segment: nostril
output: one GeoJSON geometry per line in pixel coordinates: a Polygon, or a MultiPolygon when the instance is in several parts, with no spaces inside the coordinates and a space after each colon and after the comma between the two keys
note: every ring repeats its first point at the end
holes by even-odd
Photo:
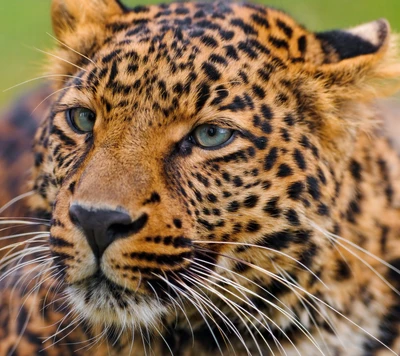
{"type": "Polygon", "coordinates": [[[144,227],[147,222],[148,218],[148,214],[144,214],[136,220],[128,224],[124,224],[120,223],[118,224],[114,224],[109,227],[108,232],[112,234],[114,237],[114,239],[123,238],[133,234],[137,233],[144,227]]]}
{"type": "Polygon", "coordinates": [[[147,214],[143,214],[136,220],[132,222],[132,219],[130,215],[121,209],[114,210],[96,209],[76,204],[72,204],[69,210],[70,217],[72,222],[81,229],[82,229],[89,244],[96,257],[101,258],[102,255],[107,247],[114,241],[119,238],[123,238],[138,232],[144,227],[148,219],[147,214]]]}

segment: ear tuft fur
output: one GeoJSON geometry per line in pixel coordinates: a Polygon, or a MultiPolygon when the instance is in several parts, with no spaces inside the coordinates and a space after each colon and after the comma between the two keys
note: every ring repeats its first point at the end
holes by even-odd
{"type": "Polygon", "coordinates": [[[116,0],[52,0],[52,5],[51,9],[53,28],[54,32],[58,39],[62,41],[70,35],[78,32],[80,28],[87,26],[107,23],[111,17],[123,13],[126,9],[116,0]]]}
{"type": "Polygon", "coordinates": [[[321,42],[321,46],[327,55],[326,63],[317,68],[318,75],[324,82],[325,87],[337,101],[350,101],[367,102],[379,97],[383,97],[391,95],[400,89],[400,64],[399,43],[397,35],[391,34],[389,25],[386,20],[382,19],[350,29],[331,31],[317,34],[316,36],[321,42]]]}

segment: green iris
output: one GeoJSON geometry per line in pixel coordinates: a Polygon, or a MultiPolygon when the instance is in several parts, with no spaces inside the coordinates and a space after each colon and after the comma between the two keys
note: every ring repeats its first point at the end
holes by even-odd
{"type": "Polygon", "coordinates": [[[71,126],[79,133],[87,133],[92,132],[95,122],[96,116],[94,112],[86,108],[75,108],[67,111],[68,120],[71,126]]]}
{"type": "Polygon", "coordinates": [[[214,125],[208,124],[204,124],[199,126],[194,130],[192,135],[197,144],[202,147],[207,148],[214,148],[218,146],[222,145],[228,141],[232,136],[234,130],[219,127],[214,125]]]}

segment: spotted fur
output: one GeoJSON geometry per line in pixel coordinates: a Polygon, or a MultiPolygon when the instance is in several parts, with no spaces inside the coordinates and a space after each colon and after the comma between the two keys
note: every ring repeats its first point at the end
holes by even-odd
{"type": "Polygon", "coordinates": [[[29,198],[29,208],[50,221],[39,220],[48,230],[41,233],[42,240],[10,260],[18,265],[1,264],[0,354],[30,355],[39,353],[59,355],[86,354],[92,348],[96,355],[146,354],[203,355],[218,354],[387,355],[400,353],[399,244],[399,160],[380,127],[381,114],[374,104],[375,98],[389,95],[399,88],[400,70],[396,41],[384,19],[351,29],[312,34],[282,11],[255,5],[224,2],[202,3],[178,3],[129,9],[114,0],[52,0],[53,27],[60,45],[51,56],[50,73],[61,77],[52,84],[57,93],[46,104],[49,109],[35,136],[35,162],[31,178],[34,195],[29,198]],[[205,150],[192,140],[193,129],[205,123],[233,130],[231,140],[219,147],[205,150]],[[97,115],[93,131],[82,135],[68,123],[69,108],[86,107],[97,115]]]}

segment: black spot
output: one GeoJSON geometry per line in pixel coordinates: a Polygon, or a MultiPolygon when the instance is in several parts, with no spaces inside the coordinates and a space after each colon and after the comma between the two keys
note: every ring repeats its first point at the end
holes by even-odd
{"type": "Polygon", "coordinates": [[[161,200],[160,196],[157,192],[153,192],[150,197],[150,198],[144,201],[143,204],[144,205],[150,204],[153,203],[159,203],[161,200]]]}
{"type": "Polygon", "coordinates": [[[274,233],[263,235],[262,241],[257,244],[260,246],[266,247],[268,248],[279,251],[288,247],[291,241],[292,243],[293,239],[293,236],[291,232],[287,230],[282,230],[284,231],[279,231],[274,233]]]}
{"type": "Polygon", "coordinates": [[[217,197],[213,194],[209,194],[208,193],[207,198],[210,202],[214,203],[218,201],[217,197]]]}
{"type": "Polygon", "coordinates": [[[212,48],[216,48],[218,45],[218,43],[213,37],[205,35],[201,37],[201,42],[205,45],[212,48]]]}
{"type": "Polygon", "coordinates": [[[323,172],[319,166],[317,170],[318,177],[322,184],[326,185],[327,181],[325,176],[323,172]]]}
{"type": "Polygon", "coordinates": [[[289,198],[291,198],[293,200],[299,200],[304,190],[304,183],[300,181],[292,183],[290,186],[289,186],[287,191],[289,198]]]}
{"type": "Polygon", "coordinates": [[[267,180],[262,182],[262,186],[263,190],[268,190],[272,185],[273,184],[269,181],[267,180]]]}
{"type": "Polygon", "coordinates": [[[320,189],[318,181],[315,177],[311,176],[308,176],[307,179],[307,185],[309,194],[316,200],[319,200],[321,196],[320,189]]]}
{"type": "Polygon", "coordinates": [[[222,56],[215,54],[211,54],[209,58],[209,60],[210,62],[219,64],[226,65],[228,64],[225,58],[222,56]]]}
{"type": "Polygon", "coordinates": [[[324,216],[328,216],[329,214],[329,210],[328,206],[322,203],[321,202],[318,206],[318,211],[317,209],[318,214],[324,216]]]}
{"type": "Polygon", "coordinates": [[[221,76],[220,72],[219,72],[213,64],[206,62],[205,61],[202,65],[202,68],[205,73],[210,80],[215,81],[219,80],[221,76]]]}
{"type": "Polygon", "coordinates": [[[261,225],[258,222],[254,220],[250,220],[247,225],[246,227],[246,231],[251,233],[259,231],[261,229],[261,225]]]}
{"type": "Polygon", "coordinates": [[[173,218],[173,223],[176,228],[181,229],[182,227],[182,221],[180,219],[176,218],[174,220],[173,218]]]}
{"type": "Polygon", "coordinates": [[[293,117],[289,114],[290,115],[285,116],[284,121],[288,126],[293,126],[295,122],[293,117]]]}
{"type": "Polygon", "coordinates": [[[247,41],[240,41],[238,45],[238,49],[245,53],[249,58],[253,59],[257,59],[258,57],[258,52],[255,50],[254,50],[252,45],[247,41]]]}
{"type": "Polygon", "coordinates": [[[35,153],[35,162],[34,160],[35,167],[39,167],[43,162],[43,154],[38,152],[39,153],[35,153]]]}
{"type": "Polygon", "coordinates": [[[350,268],[347,262],[342,260],[338,260],[337,263],[335,274],[336,280],[341,281],[348,280],[352,275],[351,269],[350,268]]]}
{"type": "Polygon", "coordinates": [[[76,182],[71,182],[73,183],[70,183],[68,190],[72,193],[70,194],[74,194],[76,182]]]}
{"type": "Polygon", "coordinates": [[[281,209],[277,206],[278,200],[279,202],[279,197],[273,197],[275,198],[271,198],[265,205],[263,209],[264,212],[270,215],[270,216],[274,218],[278,218],[279,217],[281,213],[281,209]]]}
{"type": "Polygon", "coordinates": [[[296,149],[295,149],[293,153],[293,156],[295,160],[297,165],[300,169],[304,171],[307,167],[306,162],[304,158],[304,156],[300,150],[296,149]]]}
{"type": "Polygon", "coordinates": [[[221,29],[220,28],[219,33],[222,39],[227,40],[225,41],[230,41],[234,36],[234,32],[232,31],[226,31],[221,29]]]}
{"type": "Polygon", "coordinates": [[[61,248],[66,247],[70,247],[70,248],[74,247],[74,244],[71,243],[60,237],[56,237],[52,235],[50,236],[49,242],[53,247],[57,247],[61,248]]]}
{"type": "Polygon", "coordinates": [[[239,60],[239,57],[237,52],[234,46],[230,45],[228,45],[223,48],[227,51],[226,52],[227,57],[228,57],[235,60],[239,60]]]}
{"type": "Polygon", "coordinates": [[[280,28],[289,39],[291,38],[293,33],[293,29],[288,25],[282,21],[278,19],[276,23],[278,27],[279,28],[280,28]]]}
{"type": "Polygon", "coordinates": [[[266,137],[259,137],[255,139],[254,138],[253,142],[257,148],[257,149],[262,150],[264,150],[267,146],[268,141],[266,137]]]}
{"type": "Polygon", "coordinates": [[[286,219],[288,220],[289,224],[293,226],[297,226],[300,225],[300,221],[297,213],[294,209],[290,209],[286,212],[285,213],[286,219]]]}
{"type": "Polygon", "coordinates": [[[243,203],[246,208],[252,208],[256,206],[259,200],[259,196],[255,195],[250,195],[246,197],[243,203]]]}
{"type": "Polygon", "coordinates": [[[111,62],[114,58],[118,56],[119,52],[120,54],[122,50],[121,49],[117,49],[106,55],[102,58],[102,63],[106,64],[107,63],[111,62]]]}
{"type": "Polygon", "coordinates": [[[230,202],[227,208],[227,211],[230,212],[237,212],[239,209],[240,205],[237,201],[233,201],[231,202],[230,202]]]}
{"type": "Polygon", "coordinates": [[[266,17],[267,16],[263,17],[257,14],[253,14],[252,13],[251,18],[257,25],[267,28],[271,27],[270,26],[269,23],[266,17]]]}
{"type": "Polygon", "coordinates": [[[233,180],[233,184],[237,187],[239,187],[243,185],[243,181],[242,180],[239,176],[235,176],[233,180]]]}
{"type": "Polygon", "coordinates": [[[245,23],[242,19],[237,18],[231,20],[231,25],[235,26],[233,27],[238,27],[242,29],[246,35],[256,35],[257,33],[257,31],[251,26],[245,23]]]}
{"type": "Polygon", "coordinates": [[[196,113],[197,113],[203,108],[210,96],[210,87],[205,83],[203,83],[197,87],[198,97],[197,95],[196,106],[196,113]]]}
{"type": "Polygon", "coordinates": [[[266,95],[265,91],[262,87],[255,84],[252,86],[252,90],[255,96],[256,96],[260,99],[264,99],[266,95]]]}
{"type": "Polygon", "coordinates": [[[307,40],[305,36],[306,35],[302,35],[302,36],[298,38],[298,48],[300,52],[301,52],[303,56],[306,50],[307,44],[307,40]]]}
{"type": "Polygon", "coordinates": [[[291,176],[293,173],[293,171],[290,166],[284,163],[280,165],[278,169],[277,176],[282,178],[285,177],[291,176]]]}
{"type": "Polygon", "coordinates": [[[268,154],[265,158],[264,163],[264,169],[267,171],[271,170],[272,168],[275,164],[278,157],[278,150],[276,147],[272,147],[274,148],[271,148],[268,154]]]}
{"type": "Polygon", "coordinates": [[[264,118],[268,120],[272,119],[273,117],[272,111],[271,110],[269,106],[265,104],[264,103],[261,107],[261,113],[264,118]]]}
{"type": "Polygon", "coordinates": [[[349,168],[350,168],[350,171],[353,177],[356,181],[360,181],[362,178],[362,168],[360,164],[360,163],[353,159],[354,160],[351,160],[349,168]]]}
{"type": "Polygon", "coordinates": [[[234,268],[233,267],[234,272],[239,273],[243,273],[250,269],[250,265],[242,262],[236,262],[234,268]]]}
{"type": "MultiPolygon", "coordinates": [[[[300,263],[308,268],[310,268],[314,259],[318,252],[318,248],[316,244],[312,243],[300,254],[300,255],[298,259],[299,263],[300,263]]],[[[301,243],[303,242],[299,241],[297,241],[301,243]]]]}
{"type": "Polygon", "coordinates": [[[388,226],[383,225],[382,227],[381,225],[381,232],[380,241],[382,254],[386,254],[387,250],[387,243],[389,231],[390,231],[388,226]]]}
{"type": "Polygon", "coordinates": [[[278,49],[279,49],[283,48],[288,50],[289,48],[288,42],[286,40],[278,38],[274,36],[270,35],[269,37],[269,41],[272,45],[278,49]]]}

